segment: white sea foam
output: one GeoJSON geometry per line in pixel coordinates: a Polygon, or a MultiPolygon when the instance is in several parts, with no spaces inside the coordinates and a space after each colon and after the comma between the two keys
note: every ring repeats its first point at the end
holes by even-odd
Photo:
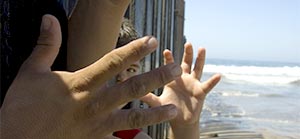
{"type": "Polygon", "coordinates": [[[220,73],[227,79],[235,81],[244,81],[253,83],[264,84],[299,84],[300,78],[300,67],[297,66],[293,67],[286,67],[288,66],[280,67],[267,67],[247,66],[235,66],[215,65],[205,65],[204,70],[205,73],[220,73]]]}
{"type": "Polygon", "coordinates": [[[249,117],[245,119],[261,122],[266,122],[270,123],[283,124],[298,123],[298,121],[284,120],[275,119],[271,119],[257,118],[249,117]]]}
{"type": "Polygon", "coordinates": [[[227,97],[233,97],[231,96],[236,97],[257,97],[261,96],[257,93],[247,93],[239,91],[225,91],[227,92],[222,92],[221,95],[227,97]]]}

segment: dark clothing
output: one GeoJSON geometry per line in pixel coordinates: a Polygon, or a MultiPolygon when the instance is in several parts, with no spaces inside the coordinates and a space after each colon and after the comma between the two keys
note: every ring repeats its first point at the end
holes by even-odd
{"type": "Polygon", "coordinates": [[[2,0],[1,7],[1,48],[1,105],[2,105],[5,95],[8,89],[15,77],[21,65],[28,57],[31,53],[36,44],[37,39],[39,35],[39,31],[42,17],[45,14],[50,14],[55,16],[59,21],[61,26],[62,32],[62,47],[60,48],[60,52],[52,68],[54,70],[66,70],[67,36],[68,31],[67,30],[68,19],[62,6],[55,0],[2,0]]]}

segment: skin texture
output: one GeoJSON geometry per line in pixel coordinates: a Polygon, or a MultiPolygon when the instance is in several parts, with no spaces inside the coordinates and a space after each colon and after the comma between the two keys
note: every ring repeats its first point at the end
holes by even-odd
{"type": "Polygon", "coordinates": [[[117,74],[116,79],[116,83],[120,83],[123,82],[132,77],[140,74],[141,72],[140,67],[141,69],[141,66],[140,61],[136,61],[138,62],[135,62],[129,66],[129,67],[117,74]]]}
{"type": "Polygon", "coordinates": [[[122,19],[123,21],[123,16],[131,0],[78,0],[76,7],[69,21],[68,54],[68,62],[67,66],[68,70],[72,71],[80,69],[96,61],[107,53],[114,49],[116,45],[117,40],[119,31],[121,24],[122,19]]]}
{"type": "Polygon", "coordinates": [[[43,16],[40,35],[36,47],[30,56],[22,65],[16,78],[8,91],[0,112],[1,119],[0,126],[1,138],[5,139],[18,138],[70,139],[95,138],[110,138],[108,135],[115,131],[133,128],[137,128],[172,119],[177,116],[177,108],[173,105],[168,105],[142,110],[117,110],[117,106],[143,96],[148,92],[165,84],[175,79],[180,76],[182,72],[180,66],[175,64],[169,64],[160,68],[127,80],[125,82],[109,87],[106,86],[106,82],[134,62],[139,60],[156,49],[157,45],[157,41],[151,37],[145,37],[132,42],[125,46],[110,52],[94,63],[80,70],[74,72],[56,71],[51,71],[50,67],[58,54],[61,43],[61,35],[59,23],[56,18],[50,15],[43,16]]]}
{"type": "MultiPolygon", "coordinates": [[[[196,64],[196,68],[190,74],[191,57],[187,56],[180,68],[177,64],[171,64],[173,60],[170,52],[165,51],[166,63],[170,64],[155,70],[129,79],[123,83],[110,87],[106,87],[106,82],[128,66],[156,49],[157,43],[153,37],[145,37],[104,55],[114,48],[123,14],[130,1],[126,0],[103,0],[100,4],[95,1],[86,1],[80,0],[74,12],[69,25],[70,32],[69,49],[76,51],[68,53],[68,62],[69,70],[75,72],[53,71],[50,68],[59,50],[61,42],[61,34],[58,22],[53,16],[48,15],[43,18],[40,37],[37,42],[37,46],[31,55],[23,64],[15,80],[8,91],[0,112],[1,119],[0,126],[1,138],[59,138],[115,138],[108,135],[117,130],[137,128],[176,118],[171,120],[172,138],[186,138],[199,137],[198,122],[205,96],[219,79],[219,74],[201,84],[196,75],[201,75],[203,64],[196,64]],[[175,80],[166,86],[163,95],[159,97],[148,95],[144,99],[154,108],[143,110],[117,110],[118,106],[139,97],[156,88],[175,80]],[[184,72],[180,78],[176,79],[181,75],[181,68],[184,72]],[[72,63],[73,59],[78,59],[78,61],[72,63]],[[84,46],[85,50],[77,49],[84,46]],[[83,57],[89,59],[81,61],[83,57]],[[201,89],[196,89],[199,84],[201,89]],[[176,89],[182,89],[179,93],[176,89]],[[175,105],[165,105],[171,103],[175,105]],[[189,103],[183,103],[182,100],[189,103]]],[[[190,51],[184,53],[190,55],[190,51]]]]}
{"type": "MultiPolygon", "coordinates": [[[[136,61],[127,68],[119,73],[118,75],[117,73],[116,79],[116,83],[121,83],[132,77],[137,75],[141,73],[141,69],[140,71],[141,66],[140,61],[136,61]]],[[[134,138],[135,139],[151,139],[151,137],[146,133],[142,131],[143,132],[139,132],[134,138]]],[[[121,109],[124,105],[121,105],[119,108],[121,109]]]]}
{"type": "MultiPolygon", "coordinates": [[[[205,60],[205,49],[201,48],[198,51],[194,69],[191,69],[193,58],[193,49],[191,43],[185,44],[185,49],[181,66],[183,73],[180,77],[166,85],[163,92],[161,96],[157,96],[151,93],[150,93],[140,99],[153,107],[161,106],[168,104],[173,104],[177,107],[178,113],[174,119],[170,121],[171,128],[170,129],[170,139],[181,139],[185,138],[190,139],[199,139],[199,121],[204,101],[206,96],[213,87],[220,81],[221,77],[218,73],[207,80],[208,81],[200,82],[200,81],[205,60]]],[[[174,62],[173,56],[169,50],[164,50],[164,58],[165,64],[169,64],[174,62]]]]}
{"type": "MultiPolygon", "coordinates": [[[[201,83],[200,81],[205,60],[205,49],[199,48],[195,66],[192,72],[191,68],[193,57],[193,49],[191,44],[187,43],[185,46],[185,50],[181,67],[183,71],[181,77],[170,83],[165,86],[163,93],[160,97],[158,97],[150,93],[140,99],[153,107],[168,104],[173,104],[177,107],[178,113],[177,117],[169,122],[171,123],[170,137],[172,139],[180,139],[184,138],[193,139],[199,139],[199,121],[204,101],[206,96],[209,92],[219,81],[221,77],[218,73],[206,81],[201,83]]],[[[140,61],[137,61],[121,72],[116,76],[116,81],[119,83],[139,74],[140,72],[138,66],[140,61]]],[[[174,61],[172,54],[169,50],[164,50],[164,58],[165,64],[173,63],[174,61]]],[[[149,138],[149,136],[143,132],[140,132],[134,139],[140,139],[149,138]]]]}
{"type": "MultiPolygon", "coordinates": [[[[85,67],[101,58],[105,54],[114,48],[118,35],[123,15],[130,1],[131,0],[104,0],[100,1],[86,0],[88,1],[79,0],[76,8],[69,22],[68,58],[68,70],[73,71],[84,68],[85,67]]],[[[220,75],[216,75],[207,81],[202,83],[200,83],[199,79],[201,75],[205,56],[204,49],[200,49],[197,58],[196,67],[192,72],[191,70],[192,58],[193,60],[191,45],[187,43],[186,49],[181,67],[184,72],[182,76],[174,82],[171,83],[165,86],[164,93],[159,97],[149,94],[145,97],[144,101],[148,102],[153,107],[169,104],[175,104],[179,113],[175,120],[170,121],[171,127],[171,138],[199,138],[199,119],[205,97],[209,91],[220,79],[220,75]]],[[[128,62],[128,60],[124,60],[122,56],[117,55],[111,63],[119,63],[118,68],[112,67],[105,64],[109,58],[103,60],[104,66],[111,67],[100,71],[88,71],[92,73],[101,72],[103,80],[101,80],[103,84],[105,80],[109,78],[111,74],[106,75],[107,72],[117,73],[117,69],[120,71],[126,67],[124,64],[119,64],[124,61],[128,62]]],[[[114,107],[117,105],[110,105],[116,101],[120,104],[124,104],[128,101],[119,101],[120,98],[125,98],[121,94],[107,94],[100,97],[105,101],[110,100],[105,98],[114,98],[107,104],[102,103],[93,105],[88,107],[114,107]]],[[[146,89],[137,89],[129,86],[143,86],[140,88],[144,88],[146,81],[133,83],[132,80],[136,80],[136,77],[135,77],[127,81],[109,89],[113,92],[118,92],[126,87],[140,91],[146,89]]],[[[164,52],[165,59],[165,63],[173,63],[173,57],[169,50],[164,52]]],[[[140,122],[144,119],[135,119],[134,116],[130,119],[135,122],[140,122]]],[[[85,93],[78,93],[77,98],[84,98],[85,93]]],[[[113,123],[107,123],[107,125],[113,125],[114,120],[106,120],[113,123]]],[[[82,76],[81,78],[88,81],[92,79],[82,76]]],[[[78,87],[80,91],[75,87],[76,92],[81,92],[82,87],[78,87]]],[[[102,87],[101,91],[105,91],[106,87],[102,87]]],[[[135,53],[135,51],[128,51],[129,53],[135,53]]],[[[97,90],[101,84],[97,88],[92,90],[97,90]]],[[[84,88],[89,88],[84,85],[83,84],[84,88]]],[[[148,82],[150,79],[145,78],[148,82]]],[[[155,81],[151,84],[156,84],[155,81]]]]}

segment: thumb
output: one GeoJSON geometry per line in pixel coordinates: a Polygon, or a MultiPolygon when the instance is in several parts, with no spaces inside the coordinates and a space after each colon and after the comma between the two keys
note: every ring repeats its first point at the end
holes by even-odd
{"type": "Polygon", "coordinates": [[[62,39],[60,26],[59,22],[54,16],[50,15],[44,15],[42,19],[42,21],[40,29],[40,35],[37,41],[37,44],[33,51],[29,57],[24,63],[23,68],[28,69],[32,71],[36,71],[41,72],[49,71],[55,59],[58,54],[62,39]]]}

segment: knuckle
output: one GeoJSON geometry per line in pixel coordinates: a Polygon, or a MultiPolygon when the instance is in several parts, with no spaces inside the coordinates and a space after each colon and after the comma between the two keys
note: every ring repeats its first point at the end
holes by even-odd
{"type": "MultiPolygon", "coordinates": [[[[141,48],[144,48],[139,46],[141,45],[137,44],[134,44],[136,45],[133,47],[131,47],[130,54],[136,56],[141,57],[142,56],[142,52],[141,48]]],[[[144,42],[142,45],[146,45],[144,42]]]]}
{"type": "Polygon", "coordinates": [[[140,110],[136,109],[132,109],[129,111],[128,118],[128,124],[130,128],[138,128],[143,126],[147,123],[145,123],[146,121],[146,117],[144,112],[140,110]]]}
{"type": "Polygon", "coordinates": [[[169,82],[169,78],[167,77],[170,77],[166,74],[169,74],[163,70],[158,70],[157,75],[158,75],[157,78],[158,76],[158,81],[160,84],[164,84],[168,82],[169,82]]]}
{"type": "Polygon", "coordinates": [[[124,64],[127,59],[125,58],[119,53],[115,51],[115,52],[111,57],[108,62],[108,69],[121,69],[125,68],[125,64],[124,64]]]}
{"type": "Polygon", "coordinates": [[[37,45],[40,46],[44,46],[48,48],[57,48],[52,46],[58,46],[60,45],[60,41],[56,41],[56,37],[53,37],[57,34],[54,34],[54,33],[50,31],[50,32],[45,33],[41,33],[37,41],[37,45]]]}
{"type": "Polygon", "coordinates": [[[147,41],[143,40],[136,40],[132,42],[131,42],[126,45],[126,47],[127,47],[129,48],[125,48],[125,47],[121,49],[125,49],[123,50],[127,49],[126,52],[130,55],[136,57],[141,57],[145,55],[145,53],[149,52],[147,51],[149,50],[145,49],[148,44],[147,45],[147,41]]]}
{"type": "Polygon", "coordinates": [[[102,103],[98,101],[92,100],[92,102],[84,102],[80,104],[76,110],[76,112],[74,112],[73,119],[76,121],[78,121],[86,119],[91,119],[91,118],[96,116],[99,112],[104,110],[106,106],[102,103]]]}
{"type": "Polygon", "coordinates": [[[87,76],[83,76],[85,77],[74,78],[71,84],[71,89],[70,89],[72,93],[78,93],[87,91],[89,88],[89,84],[91,80],[92,79],[87,76]]]}
{"type": "Polygon", "coordinates": [[[128,90],[129,96],[134,97],[132,98],[138,97],[142,95],[146,92],[146,88],[144,83],[141,81],[137,80],[134,78],[133,78],[129,80],[127,85],[125,85],[129,87],[129,92],[128,90]]]}

